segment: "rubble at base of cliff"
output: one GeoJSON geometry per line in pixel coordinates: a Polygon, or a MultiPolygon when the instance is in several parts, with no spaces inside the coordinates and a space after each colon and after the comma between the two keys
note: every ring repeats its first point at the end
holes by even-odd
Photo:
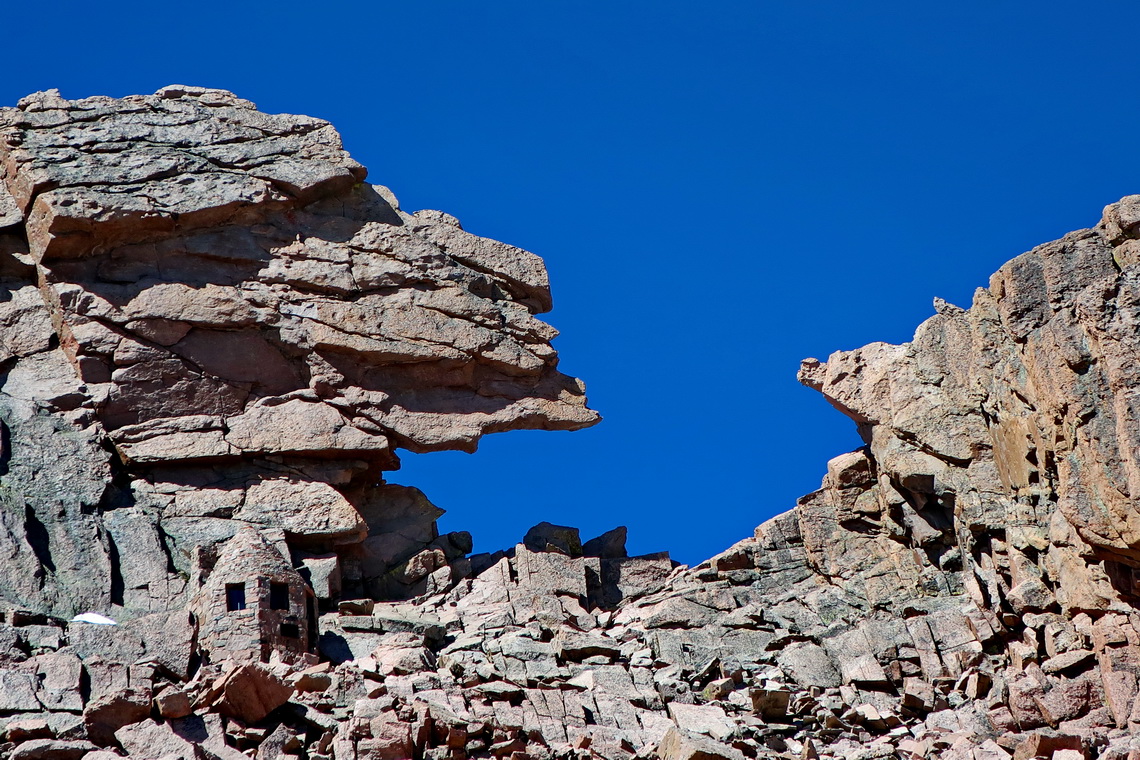
{"type": "Polygon", "coordinates": [[[399,451],[474,450],[483,435],[521,429],[576,430],[598,423],[579,380],[560,372],[553,328],[537,318],[552,307],[546,267],[533,253],[471,234],[443,211],[407,212],[346,153],[333,126],[312,117],[267,114],[227,91],[171,85],[148,97],[67,99],[49,90],[0,111],[0,628],[0,758],[15,760],[166,760],[763,759],[1140,760],[1140,391],[1140,195],[1105,207],[1099,223],[1012,259],[964,309],[940,300],[909,344],[877,344],[803,363],[799,378],[855,422],[866,446],[828,462],[821,487],[720,555],[689,569],[662,554],[627,556],[625,527],[583,542],[576,529],[540,522],[510,550],[474,555],[468,532],[438,533],[439,509],[418,489],[389,482],[399,451]]]}
{"type": "Polygon", "coordinates": [[[264,661],[255,650],[214,651],[215,662],[197,663],[199,629],[180,613],[151,615],[121,626],[61,623],[18,614],[0,629],[10,645],[0,676],[10,757],[361,758],[665,758],[931,758],[1132,757],[1140,742],[1128,728],[1137,686],[1115,669],[1140,657],[1135,615],[1027,613],[1015,640],[988,627],[980,611],[951,596],[900,618],[848,609],[842,635],[819,619],[802,628],[806,614],[829,593],[807,565],[802,543],[786,515],[758,528],[757,535],[697,568],[676,567],[665,557],[573,557],[552,543],[536,551],[522,544],[474,577],[437,579],[441,587],[410,601],[343,600],[314,621],[320,636],[315,652],[292,656],[274,649],[264,661]],[[592,583],[607,562],[636,581],[619,589],[592,583]],[[599,607],[594,598],[617,600],[610,608],[599,607]]]}

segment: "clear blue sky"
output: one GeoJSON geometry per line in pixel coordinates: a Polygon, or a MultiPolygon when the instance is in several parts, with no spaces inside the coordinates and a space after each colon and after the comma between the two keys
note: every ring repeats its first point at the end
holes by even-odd
{"type": "Polygon", "coordinates": [[[666,550],[692,564],[726,547],[818,485],[828,458],[860,445],[852,424],[794,379],[799,360],[880,340],[907,341],[937,295],[963,306],[1001,263],[1026,249],[1097,221],[1103,205],[1140,190],[1138,7],[1137,3],[916,2],[550,2],[135,2],[6,4],[0,103],[10,105],[27,92],[58,86],[66,97],[147,93],[172,82],[227,88],[271,111],[312,114],[337,124],[350,151],[411,210],[436,207],[457,215],[469,230],[531,249],[546,258],[553,282],[563,369],[586,380],[593,405],[606,417],[598,427],[577,433],[513,433],[488,437],[477,454],[409,455],[392,480],[419,486],[447,512],[442,529],[473,531],[478,552],[510,545],[538,520],[578,525],[586,538],[620,523],[629,526],[632,552],[666,550]]]}

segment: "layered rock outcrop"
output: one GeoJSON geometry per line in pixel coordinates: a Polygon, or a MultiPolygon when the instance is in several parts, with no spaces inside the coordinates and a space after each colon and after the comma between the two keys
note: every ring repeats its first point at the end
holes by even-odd
{"type": "Polygon", "coordinates": [[[551,304],[543,262],[527,252],[469,234],[443,212],[405,213],[387,189],[369,184],[325,121],[264,113],[228,92],[171,86],[150,97],[72,100],[41,92],[0,114],[0,549],[8,564],[0,577],[0,710],[5,754],[14,758],[515,758],[952,758],[1140,758],[1140,470],[1136,402],[1140,384],[1140,195],[1107,207],[1100,224],[1024,254],[1003,267],[965,310],[939,301],[907,345],[876,344],[802,364],[800,378],[855,421],[867,445],[830,462],[821,488],[717,557],[690,569],[662,555],[627,557],[624,527],[585,542],[574,529],[541,522],[510,550],[473,557],[468,533],[438,534],[438,511],[419,490],[382,481],[398,450],[473,449],[484,433],[521,428],[574,429],[595,423],[579,382],[558,372],[552,329],[535,318],[551,304]]]}
{"type": "Polygon", "coordinates": [[[483,433],[520,428],[576,429],[596,422],[579,382],[558,372],[553,329],[534,317],[551,306],[545,266],[533,253],[465,233],[454,218],[438,212],[404,213],[389,190],[364,183],[365,170],[347,155],[334,128],[315,118],[262,114],[250,103],[222,91],[171,86],[150,97],[66,99],[41,92],[0,113],[0,257],[6,297],[0,305],[5,499],[0,550],[16,564],[0,581],[0,596],[8,603],[63,615],[120,604],[131,613],[182,606],[195,548],[209,551],[245,523],[283,532],[291,549],[345,553],[374,576],[351,576],[350,584],[369,586],[432,539],[433,508],[422,502],[410,540],[385,547],[379,559],[363,542],[369,524],[391,519],[410,498],[403,489],[372,485],[398,464],[394,450],[474,449],[483,433]]]}

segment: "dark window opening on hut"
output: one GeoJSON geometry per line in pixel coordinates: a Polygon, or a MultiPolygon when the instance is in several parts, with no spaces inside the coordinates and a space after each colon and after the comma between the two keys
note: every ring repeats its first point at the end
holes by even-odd
{"type": "Polygon", "coordinates": [[[225,588],[227,608],[228,611],[236,611],[246,609],[245,583],[239,583],[237,584],[227,584],[225,588]]]}
{"type": "Polygon", "coordinates": [[[270,583],[270,609],[275,610],[289,610],[289,588],[287,583],[270,583]]]}
{"type": "Polygon", "coordinates": [[[282,623],[280,627],[280,632],[282,636],[289,638],[300,638],[300,633],[299,626],[295,623],[282,623]]]}

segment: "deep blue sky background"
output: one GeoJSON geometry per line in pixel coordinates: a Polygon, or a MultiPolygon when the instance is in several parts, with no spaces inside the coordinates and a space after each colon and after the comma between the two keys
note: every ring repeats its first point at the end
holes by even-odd
{"type": "Polygon", "coordinates": [[[581,526],[585,538],[619,524],[629,525],[631,552],[666,550],[692,564],[726,547],[818,485],[828,458],[860,445],[852,424],[794,379],[799,360],[879,340],[906,341],[938,295],[965,307],[999,264],[1032,246],[1097,222],[1103,205],[1140,190],[1137,3],[916,2],[507,2],[163,3],[144,2],[6,4],[0,105],[36,90],[58,86],[66,97],[149,93],[170,82],[230,88],[268,111],[312,114],[336,123],[349,150],[411,210],[436,207],[457,215],[468,229],[542,254],[552,273],[563,370],[584,378],[603,424],[579,433],[514,433],[488,437],[478,454],[409,455],[392,480],[418,486],[448,512],[441,528],[473,531],[477,552],[508,546],[540,519],[581,526]]]}

